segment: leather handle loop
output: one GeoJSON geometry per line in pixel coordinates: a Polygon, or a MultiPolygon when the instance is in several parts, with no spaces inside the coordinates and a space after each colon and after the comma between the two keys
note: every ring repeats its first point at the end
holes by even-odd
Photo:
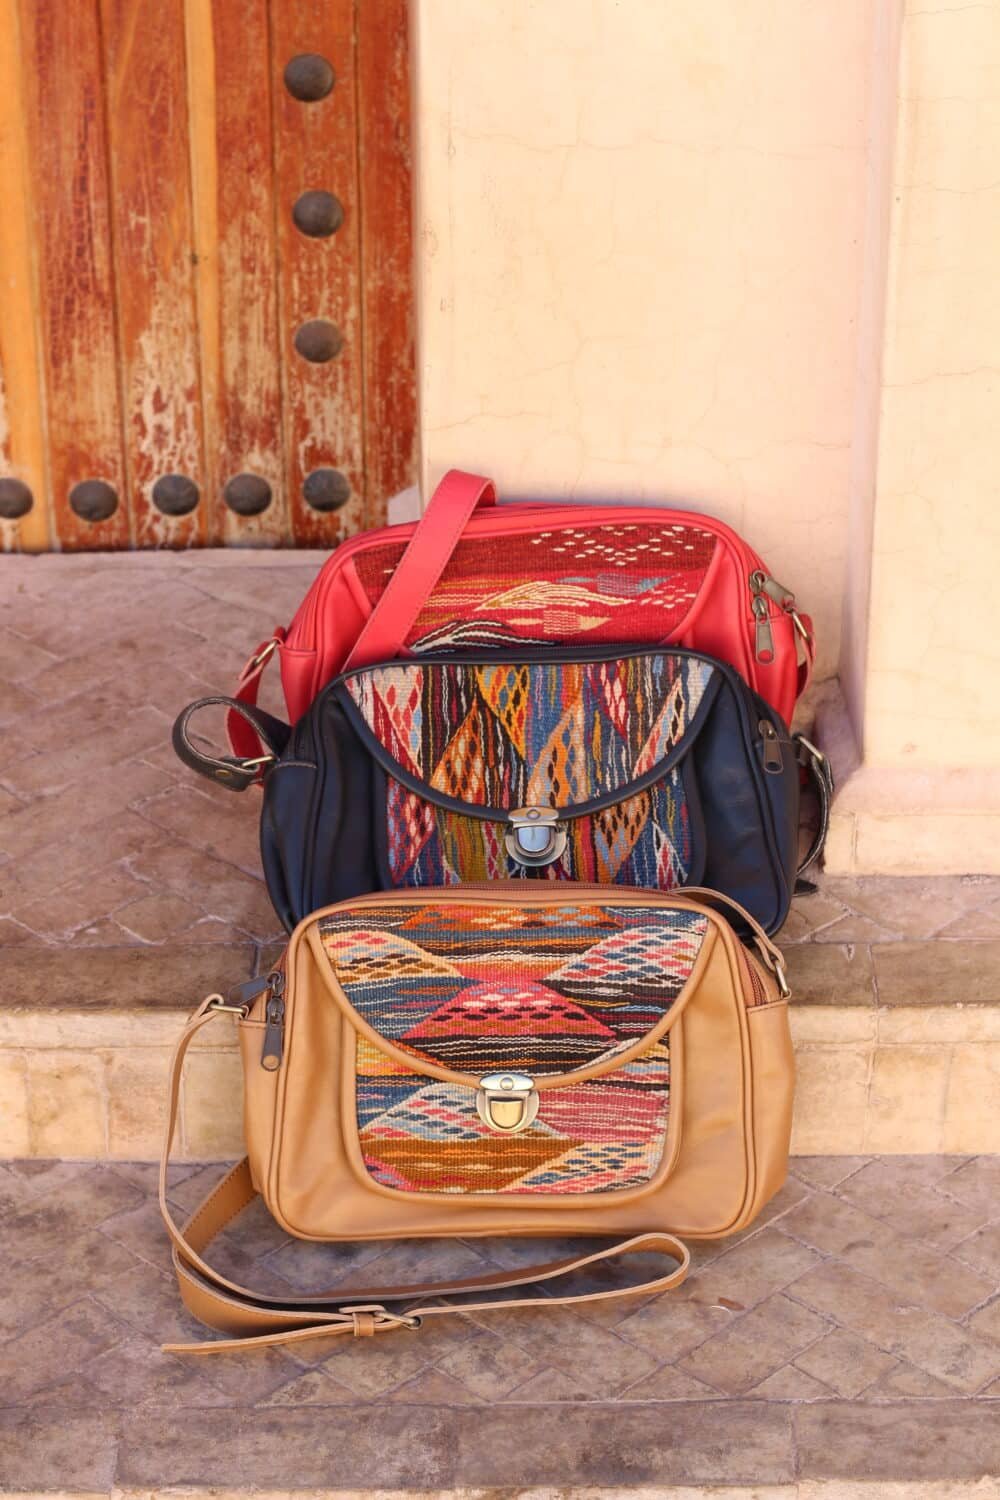
{"type": "Polygon", "coordinates": [[[326,1294],[283,1303],[227,1279],[213,1268],[201,1255],[213,1238],[258,1197],[246,1156],[232,1168],[181,1227],[174,1219],[168,1199],[168,1167],[176,1127],[184,1060],[192,1041],[220,1012],[223,1002],[213,994],[197,1008],[179,1038],[170,1067],[167,1124],[159,1171],[159,1206],[172,1246],[172,1260],[184,1304],[203,1322],[228,1336],[205,1343],[164,1345],[166,1351],[203,1354],[264,1345],[293,1343],[320,1336],[370,1337],[399,1328],[415,1330],[429,1317],[491,1314],[509,1308],[584,1304],[627,1296],[659,1293],[676,1287],[687,1277],[690,1253],[682,1242],[664,1231],[639,1234],[590,1253],[485,1276],[383,1288],[336,1288],[326,1294]],[[440,1297],[472,1297],[481,1292],[495,1293],[549,1282],[618,1257],[652,1253],[665,1256],[673,1263],[666,1273],[627,1286],[598,1291],[440,1303],[440,1297]],[[396,1313],[384,1304],[409,1303],[396,1313]]]}
{"type": "MultiPolygon", "coordinates": [[[[793,736],[798,761],[810,777],[816,790],[819,804],[819,820],[816,833],[808,850],[798,867],[797,878],[801,879],[805,873],[819,858],[824,848],[829,828],[831,810],[835,786],[832,770],[829,760],[818,748],[802,735],[793,736]]],[[[805,882],[807,890],[813,889],[810,883],[805,882]]]]}
{"type": "Polygon", "coordinates": [[[243,791],[260,779],[262,772],[277,760],[286,746],[291,731],[288,725],[262,710],[221,695],[200,698],[187,705],[175,719],[171,737],[175,753],[186,766],[215,783],[235,792],[243,791]],[[195,745],[191,737],[190,724],[196,714],[211,706],[224,706],[229,716],[236,715],[250,725],[261,742],[263,754],[249,759],[212,753],[195,745]]]}
{"type": "Polygon", "coordinates": [[[443,476],[431,499],[387,585],[359,635],[342,669],[346,671],[403,655],[406,639],[424,604],[440,578],[475,510],[498,503],[492,479],[452,468],[443,476]]]}

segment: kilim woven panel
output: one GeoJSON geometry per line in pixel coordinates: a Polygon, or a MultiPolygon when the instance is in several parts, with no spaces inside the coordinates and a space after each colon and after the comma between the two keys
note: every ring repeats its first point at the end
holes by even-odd
{"type": "Polygon", "coordinates": [[[470,665],[458,662],[402,663],[362,671],[347,679],[346,687],[372,734],[402,768],[438,792],[461,801],[504,810],[525,805],[573,806],[622,788],[654,768],[680,740],[692,723],[715,671],[710,663],[689,654],[660,652],[595,662],[493,663],[470,665]]]}
{"type": "MultiPolygon", "coordinates": [[[[572,644],[579,642],[645,643],[666,639],[680,626],[696,599],[718,544],[715,535],[696,526],[631,523],[590,527],[570,526],[545,530],[535,535],[461,540],[406,641],[415,652],[460,645],[497,647],[512,641],[572,644]]],[[[404,544],[394,543],[366,550],[356,560],[357,576],[374,606],[401,558],[404,544]]]]}
{"type": "Polygon", "coordinates": [[[567,825],[568,843],[562,855],[552,864],[533,868],[524,866],[510,855],[504,842],[505,824],[457,814],[424,800],[391,777],[387,778],[387,850],[389,875],[393,886],[440,886],[472,881],[515,878],[569,879],[668,890],[689,882],[694,856],[690,811],[680,770],[676,768],[651,787],[595,813],[571,820],[567,825]]]}
{"type": "Polygon", "coordinates": [[[373,1030],[415,1058],[412,1071],[361,1036],[357,1045],[357,1123],[367,1172],[381,1184],[407,1191],[459,1193],[591,1193],[634,1186],[651,1179],[662,1157],[668,1124],[670,1081],[669,1038],[663,1038],[615,1068],[614,1054],[627,1052],[656,1026],[684,986],[705,938],[708,919],[696,912],[572,904],[531,908],[453,904],[393,903],[323,919],[320,930],[334,973],[349,1002],[373,1030]],[[498,1136],[477,1116],[474,1089],[429,1078],[417,1071],[422,1060],[477,1078],[495,1071],[517,1071],[535,1078],[564,1075],[597,1063],[608,1070],[596,1078],[541,1091],[538,1115],[531,1128],[517,1136],[498,1136]]]}

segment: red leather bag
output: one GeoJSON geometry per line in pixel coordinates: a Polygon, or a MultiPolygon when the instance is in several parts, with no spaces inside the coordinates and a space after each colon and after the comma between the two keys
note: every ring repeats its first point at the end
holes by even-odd
{"type": "MultiPolygon", "coordinates": [[[[502,647],[511,641],[572,645],[675,643],[730,662],[787,723],[812,670],[812,622],[796,612],[794,595],[771,577],[759,556],[727,525],[697,512],[635,505],[524,503],[499,506],[491,479],[451,469],[440,483],[420,521],[356,535],[340,545],[324,565],[287,630],[279,628],[252,654],[234,694],[240,703],[255,705],[262,671],[276,653],[289,717],[295,723],[325,684],[341,671],[432,649],[502,647]]],[[[251,723],[230,712],[228,730],[234,753],[248,759],[262,752],[251,723]]]]}

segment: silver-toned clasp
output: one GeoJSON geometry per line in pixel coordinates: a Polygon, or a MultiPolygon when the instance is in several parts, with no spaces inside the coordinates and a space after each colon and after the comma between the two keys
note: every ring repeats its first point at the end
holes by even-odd
{"type": "Polygon", "coordinates": [[[476,1097],[477,1112],[485,1124],[498,1132],[513,1134],[527,1129],[538,1115],[539,1097],[531,1077],[515,1073],[496,1073],[482,1077],[476,1097]]]}
{"type": "Polygon", "coordinates": [[[552,863],[563,854],[567,841],[567,833],[559,819],[559,810],[551,807],[528,806],[512,810],[508,815],[509,829],[505,835],[506,850],[516,862],[526,867],[541,867],[552,863]]]}

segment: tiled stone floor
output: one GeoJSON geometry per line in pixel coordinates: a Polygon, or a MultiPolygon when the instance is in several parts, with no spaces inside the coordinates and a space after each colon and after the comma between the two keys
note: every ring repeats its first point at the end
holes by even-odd
{"type": "MultiPolygon", "coordinates": [[[[231,945],[233,969],[248,966],[277,929],[258,871],[255,794],[236,796],[211,788],[181,766],[168,746],[171,721],[184,702],[205,692],[229,691],[249,651],[279,623],[286,624],[326,554],[210,551],[0,558],[0,947],[30,948],[17,975],[17,1000],[29,1004],[37,949],[111,950],[94,954],[92,985],[81,982],[90,967],[83,957],[65,971],[76,994],[99,993],[105,1003],[176,994],[172,976],[212,963],[207,945],[231,945]],[[111,991],[102,976],[120,966],[141,979],[111,991]],[[157,958],[145,968],[135,952],[153,949],[157,958]]],[[[955,999],[1000,999],[1000,878],[965,877],[936,880],[832,879],[796,905],[782,941],[816,948],[793,959],[798,999],[874,999],[887,1005],[955,991],[955,999]]],[[[264,702],[281,711],[273,667],[264,702]]],[[[64,969],[50,962],[45,982],[64,969]]]]}
{"type": "MultiPolygon", "coordinates": [[[[203,1359],[162,1355],[157,1342],[199,1333],[180,1308],[170,1276],[149,1165],[14,1162],[0,1168],[0,1259],[5,1270],[0,1335],[0,1489],[97,1490],[191,1485],[265,1489],[555,1485],[788,1484],[815,1479],[971,1480],[1000,1470],[1000,1158],[797,1158],[789,1183],[753,1229],[730,1242],[697,1249],[695,1272],[678,1293],[573,1312],[515,1313],[476,1322],[458,1318],[372,1342],[338,1341],[203,1359]]],[[[293,1242],[253,1209],[220,1240],[219,1265],[265,1289],[310,1292],[350,1275],[392,1281],[423,1273],[466,1272],[540,1253],[538,1246],[455,1241],[419,1246],[306,1247],[293,1242]]],[[[192,1206],[220,1169],[185,1166],[173,1175],[172,1196],[180,1212],[192,1206]]]]}

